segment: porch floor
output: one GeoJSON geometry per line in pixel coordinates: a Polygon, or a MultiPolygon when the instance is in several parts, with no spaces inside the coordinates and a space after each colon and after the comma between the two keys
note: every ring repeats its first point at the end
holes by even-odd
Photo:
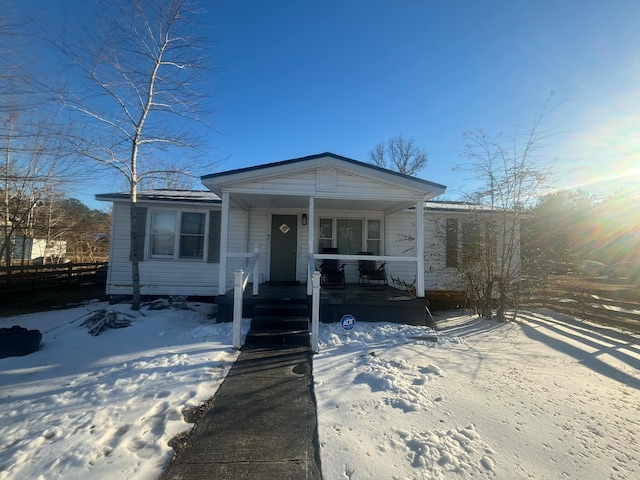
{"type": "MultiPolygon", "coordinates": [[[[418,325],[425,325],[425,310],[426,302],[424,298],[417,298],[388,285],[383,289],[367,289],[356,284],[347,284],[345,288],[341,290],[324,288],[320,289],[320,321],[326,323],[339,322],[344,315],[351,314],[359,321],[375,322],[380,321],[418,325]]],[[[291,285],[272,285],[267,283],[260,285],[258,296],[253,296],[251,285],[246,287],[243,298],[243,317],[252,319],[254,306],[264,304],[303,304],[311,306],[311,296],[307,296],[305,284],[291,285]]],[[[215,303],[219,306],[218,321],[232,321],[233,311],[233,290],[229,290],[226,295],[217,297],[215,303]]]]}

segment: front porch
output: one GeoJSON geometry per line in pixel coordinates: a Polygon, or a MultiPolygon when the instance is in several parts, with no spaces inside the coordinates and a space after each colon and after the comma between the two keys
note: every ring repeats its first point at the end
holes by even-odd
{"type": "MultiPolygon", "coordinates": [[[[324,323],[339,322],[344,315],[350,314],[360,322],[379,322],[383,321],[416,325],[425,325],[425,309],[426,303],[424,298],[417,298],[391,286],[387,286],[378,290],[366,289],[356,284],[347,284],[343,290],[336,290],[324,288],[320,289],[320,321],[324,323]]],[[[251,288],[245,288],[243,296],[243,317],[252,319],[254,307],[258,305],[280,305],[284,304],[305,305],[311,308],[312,297],[307,294],[307,288],[306,284],[286,285],[274,285],[268,283],[260,285],[259,294],[254,296],[251,288]]],[[[218,321],[229,322],[233,320],[233,309],[234,293],[231,289],[226,295],[217,297],[215,303],[219,306],[218,315],[218,321]]]]}

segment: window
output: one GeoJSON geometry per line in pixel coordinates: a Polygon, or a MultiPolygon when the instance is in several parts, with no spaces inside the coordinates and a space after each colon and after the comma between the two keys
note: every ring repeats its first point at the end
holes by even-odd
{"type": "Polygon", "coordinates": [[[458,267],[458,220],[454,218],[446,218],[446,267],[458,267]]]}
{"type": "Polygon", "coordinates": [[[362,244],[363,224],[362,220],[344,219],[337,219],[337,240],[336,245],[340,254],[354,255],[362,251],[362,244]]]}
{"type": "Polygon", "coordinates": [[[151,218],[150,255],[155,258],[177,258],[186,259],[204,259],[204,254],[206,223],[206,213],[186,212],[154,211],[151,218]]]}
{"type": "Polygon", "coordinates": [[[333,244],[333,220],[331,219],[321,218],[319,226],[319,252],[322,252],[324,248],[331,248],[333,244]]]}
{"type": "Polygon", "coordinates": [[[201,213],[185,213],[181,213],[180,248],[180,258],[189,258],[202,259],[204,255],[205,214],[201,213]]]}
{"type": "Polygon", "coordinates": [[[475,265],[482,261],[490,261],[495,262],[496,256],[496,223],[490,220],[482,223],[480,221],[466,220],[460,223],[458,219],[452,218],[446,219],[446,267],[470,266],[475,265]]]}
{"type": "Polygon", "coordinates": [[[462,252],[463,260],[465,265],[476,263],[480,260],[481,248],[480,226],[477,221],[469,221],[462,224],[462,252]]]}
{"type": "Polygon", "coordinates": [[[366,251],[371,252],[375,255],[381,255],[381,220],[367,220],[367,247],[366,251]]]}
{"type": "Polygon", "coordinates": [[[172,257],[174,255],[175,239],[175,234],[176,212],[161,212],[157,211],[152,214],[151,237],[151,255],[154,256],[172,257]]]}
{"type": "Polygon", "coordinates": [[[365,249],[371,252],[375,255],[380,255],[382,251],[382,221],[378,219],[348,219],[320,218],[319,223],[318,244],[319,252],[326,248],[335,246],[341,254],[356,255],[365,249]]]}

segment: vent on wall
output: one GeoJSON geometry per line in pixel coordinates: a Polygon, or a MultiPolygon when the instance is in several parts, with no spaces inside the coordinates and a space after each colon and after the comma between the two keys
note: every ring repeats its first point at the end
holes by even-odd
{"type": "Polygon", "coordinates": [[[321,168],[316,171],[316,187],[317,191],[322,192],[336,192],[336,181],[337,173],[335,169],[331,168],[321,168]]]}

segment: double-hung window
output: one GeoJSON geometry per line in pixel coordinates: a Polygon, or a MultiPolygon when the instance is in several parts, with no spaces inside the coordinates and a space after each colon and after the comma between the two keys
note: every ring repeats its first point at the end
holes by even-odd
{"type": "Polygon", "coordinates": [[[165,211],[153,211],[151,219],[151,244],[150,249],[151,257],[158,258],[203,259],[204,253],[206,222],[206,213],[165,211]]]}
{"type": "Polygon", "coordinates": [[[181,217],[180,242],[180,258],[202,259],[204,255],[205,225],[206,218],[204,213],[182,212],[181,217]]]}
{"type": "Polygon", "coordinates": [[[366,250],[373,253],[373,255],[382,255],[381,242],[382,242],[381,235],[381,220],[375,219],[371,219],[367,221],[367,235],[366,242],[367,248],[366,250]]]}
{"type": "Polygon", "coordinates": [[[154,211],[152,216],[151,225],[151,256],[162,258],[173,258],[175,249],[176,223],[177,212],[154,211]]]}

